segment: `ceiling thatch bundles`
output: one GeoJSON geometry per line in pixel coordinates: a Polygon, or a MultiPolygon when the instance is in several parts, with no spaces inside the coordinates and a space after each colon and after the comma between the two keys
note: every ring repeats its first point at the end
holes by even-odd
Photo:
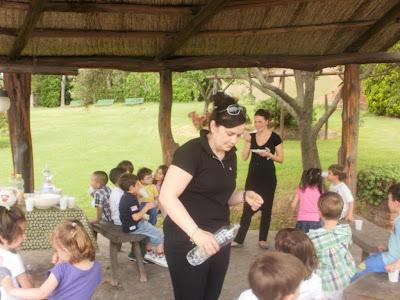
{"type": "Polygon", "coordinates": [[[27,1],[17,0],[13,1],[0,1],[0,71],[14,70],[31,66],[31,71],[39,71],[43,67],[53,68],[106,67],[140,71],[170,69],[178,71],[211,67],[252,66],[289,66],[307,69],[316,69],[329,65],[350,62],[392,61],[400,59],[396,54],[383,56],[376,53],[386,50],[400,39],[400,1],[390,0],[233,0],[184,0],[176,1],[172,0],[66,1],[49,1],[39,0],[27,1]]]}

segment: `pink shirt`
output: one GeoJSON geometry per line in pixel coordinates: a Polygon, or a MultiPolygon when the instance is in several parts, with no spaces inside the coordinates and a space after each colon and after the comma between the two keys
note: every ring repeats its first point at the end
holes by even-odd
{"type": "Polygon", "coordinates": [[[303,190],[298,187],[296,191],[299,201],[299,206],[297,218],[298,221],[319,221],[320,219],[318,205],[318,201],[321,194],[317,187],[308,187],[303,190]]]}

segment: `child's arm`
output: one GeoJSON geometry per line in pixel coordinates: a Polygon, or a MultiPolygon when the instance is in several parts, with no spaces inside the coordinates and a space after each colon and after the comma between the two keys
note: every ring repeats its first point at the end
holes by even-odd
{"type": "Polygon", "coordinates": [[[396,271],[394,270],[400,269],[400,259],[390,264],[385,265],[385,267],[386,271],[391,272],[396,271]]]}
{"type": "Polygon", "coordinates": [[[138,221],[144,218],[142,217],[151,209],[155,207],[155,203],[153,202],[148,202],[139,212],[132,214],[132,218],[134,221],[138,221]]]}
{"type": "Polygon", "coordinates": [[[23,289],[24,288],[33,288],[34,286],[32,278],[27,272],[23,272],[25,273],[22,273],[16,277],[17,281],[23,289]]]}
{"type": "Polygon", "coordinates": [[[291,204],[291,206],[292,210],[296,210],[297,206],[298,206],[299,198],[297,192],[291,204]]]}
{"type": "Polygon", "coordinates": [[[10,276],[5,277],[2,281],[2,285],[6,292],[12,296],[28,300],[34,300],[47,299],[50,294],[54,291],[58,284],[56,277],[51,273],[50,274],[46,281],[38,288],[15,288],[11,280],[10,276]]]}
{"type": "Polygon", "coordinates": [[[354,221],[354,202],[349,202],[349,206],[348,211],[346,218],[347,221],[352,222],[354,221]]]}

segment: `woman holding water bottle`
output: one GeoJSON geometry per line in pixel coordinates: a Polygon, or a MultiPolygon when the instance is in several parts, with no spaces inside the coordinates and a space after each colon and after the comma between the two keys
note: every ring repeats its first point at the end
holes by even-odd
{"type": "MultiPolygon", "coordinates": [[[[242,159],[247,160],[251,152],[251,158],[245,188],[253,190],[261,195],[264,201],[263,205],[260,207],[261,215],[261,219],[259,231],[259,246],[264,249],[268,249],[267,239],[271,218],[274,196],[277,182],[274,162],[283,163],[283,148],[282,141],[279,135],[268,128],[270,117],[269,111],[262,109],[258,109],[255,114],[254,119],[254,126],[257,132],[245,134],[246,143],[242,152],[242,159]]],[[[231,247],[240,247],[242,246],[250,224],[252,216],[256,211],[252,210],[248,204],[244,202],[239,231],[231,247]]]]}
{"type": "Polygon", "coordinates": [[[213,234],[220,228],[229,224],[229,206],[245,202],[255,210],[259,208],[263,201],[259,195],[251,191],[235,191],[237,163],[235,146],[245,129],[246,117],[245,108],[236,104],[236,100],[222,93],[217,93],[214,97],[214,109],[210,116],[209,131],[201,130],[199,138],[191,140],[179,148],[175,153],[172,163],[167,172],[159,197],[161,203],[168,215],[164,221],[165,251],[174,291],[175,299],[218,299],[229,263],[230,247],[220,247],[213,234]],[[191,266],[186,259],[187,253],[196,246],[212,257],[198,266],[191,266]]]}

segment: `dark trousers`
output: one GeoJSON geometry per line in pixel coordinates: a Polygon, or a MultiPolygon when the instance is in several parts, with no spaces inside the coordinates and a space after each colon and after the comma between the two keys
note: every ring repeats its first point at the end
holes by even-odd
{"type": "Polygon", "coordinates": [[[193,267],[187,262],[186,255],[188,253],[178,253],[175,248],[168,246],[166,243],[165,252],[170,274],[173,287],[175,300],[218,300],[229,264],[230,252],[230,247],[228,246],[223,247],[219,252],[211,257],[201,265],[193,267]]]}
{"type": "Polygon", "coordinates": [[[306,233],[308,233],[310,229],[318,229],[322,227],[322,225],[321,221],[297,221],[296,225],[296,229],[300,229],[304,231],[306,233]]]}
{"type": "Polygon", "coordinates": [[[261,218],[259,232],[259,241],[266,241],[268,236],[269,229],[271,220],[273,201],[269,201],[267,200],[257,211],[253,211],[250,206],[246,201],[243,206],[243,211],[240,222],[240,227],[237,235],[235,238],[235,242],[241,244],[243,243],[250,225],[252,216],[258,211],[261,211],[261,218]]]}

